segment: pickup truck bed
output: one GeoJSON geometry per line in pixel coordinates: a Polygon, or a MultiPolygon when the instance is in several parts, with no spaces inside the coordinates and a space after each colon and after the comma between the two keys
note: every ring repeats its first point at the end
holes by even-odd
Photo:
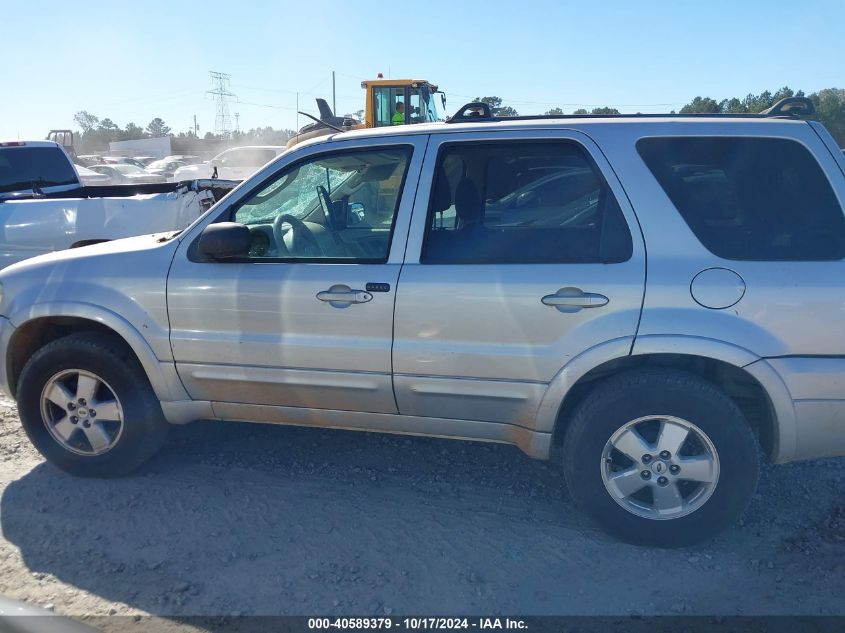
{"type": "Polygon", "coordinates": [[[239,183],[235,181],[196,180],[177,183],[83,187],[67,191],[37,195],[28,192],[0,200],[0,268],[37,255],[82,245],[138,235],[184,229],[239,183]]]}

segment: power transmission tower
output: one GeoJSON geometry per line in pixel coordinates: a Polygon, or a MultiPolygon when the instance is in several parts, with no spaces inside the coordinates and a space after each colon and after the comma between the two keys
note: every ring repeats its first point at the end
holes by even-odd
{"type": "Polygon", "coordinates": [[[211,71],[210,72],[214,88],[206,92],[214,96],[216,103],[215,133],[225,138],[229,138],[232,132],[231,125],[231,120],[229,112],[229,100],[237,96],[230,91],[228,86],[231,74],[211,71]]]}

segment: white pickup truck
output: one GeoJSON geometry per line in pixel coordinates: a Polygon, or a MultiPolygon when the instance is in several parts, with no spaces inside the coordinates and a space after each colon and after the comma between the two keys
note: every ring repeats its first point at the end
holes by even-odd
{"type": "Polygon", "coordinates": [[[45,253],[125,237],[184,229],[235,186],[236,182],[197,180],[179,183],[102,186],[86,186],[80,182],[79,174],[62,147],[52,141],[0,141],[0,268],[24,259],[45,253]]]}

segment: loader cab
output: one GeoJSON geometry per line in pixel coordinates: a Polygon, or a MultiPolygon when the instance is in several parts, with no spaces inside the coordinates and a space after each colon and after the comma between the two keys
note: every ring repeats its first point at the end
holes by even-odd
{"type": "Polygon", "coordinates": [[[362,86],[367,92],[366,127],[392,126],[397,103],[404,104],[404,124],[410,124],[433,122],[443,120],[441,108],[445,108],[445,95],[437,90],[437,86],[423,80],[377,80],[362,82],[362,86]]]}

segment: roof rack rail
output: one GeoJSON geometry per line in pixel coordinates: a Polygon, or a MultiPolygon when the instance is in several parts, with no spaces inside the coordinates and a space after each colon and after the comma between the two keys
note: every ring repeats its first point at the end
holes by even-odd
{"type": "Polygon", "coordinates": [[[764,117],[778,117],[787,116],[791,117],[798,116],[807,116],[815,113],[814,103],[807,97],[787,97],[780,100],[772,106],[760,113],[764,117]]]}
{"type": "Polygon", "coordinates": [[[487,103],[479,102],[471,102],[463,106],[451,117],[447,118],[446,123],[452,123],[466,121],[491,120],[495,118],[490,107],[487,103]]]}
{"type": "Polygon", "coordinates": [[[794,118],[815,114],[814,103],[808,97],[788,97],[780,100],[768,109],[758,113],[719,113],[659,114],[655,113],[639,114],[593,114],[527,115],[498,117],[493,115],[492,110],[488,104],[480,102],[473,102],[463,105],[452,117],[446,118],[446,123],[511,121],[530,120],[576,119],[583,118],[633,118],[698,117],[702,118],[713,117],[766,118],[794,118]]]}

